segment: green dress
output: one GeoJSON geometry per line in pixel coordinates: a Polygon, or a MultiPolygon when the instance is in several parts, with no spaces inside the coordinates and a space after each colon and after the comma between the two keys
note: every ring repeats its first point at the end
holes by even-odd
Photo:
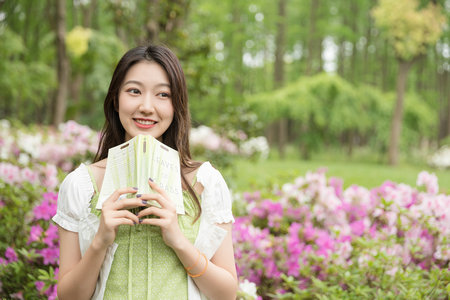
{"type": "MultiPolygon", "coordinates": [[[[187,274],[182,264],[173,250],[164,243],[160,228],[156,226],[138,224],[134,226],[124,225],[119,226],[115,241],[118,245],[106,285],[104,299],[188,299],[187,274]]],[[[183,194],[185,215],[178,215],[178,223],[183,233],[193,244],[197,236],[200,221],[193,222],[196,212],[192,196],[184,190],[183,194]]],[[[100,212],[95,209],[99,194],[93,177],[89,170],[95,191],[91,204],[91,211],[99,217],[100,212]]]]}

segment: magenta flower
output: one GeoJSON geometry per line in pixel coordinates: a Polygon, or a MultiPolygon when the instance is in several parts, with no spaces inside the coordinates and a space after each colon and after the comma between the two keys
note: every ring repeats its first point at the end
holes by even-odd
{"type": "Polygon", "coordinates": [[[40,292],[42,292],[42,290],[45,285],[46,284],[42,281],[36,281],[35,284],[36,289],[40,292]]]}
{"type": "Polygon", "coordinates": [[[40,219],[48,221],[56,212],[56,205],[55,203],[51,203],[48,199],[44,199],[44,201],[40,204],[36,206],[33,210],[35,220],[40,220],[40,219]]]}
{"type": "Polygon", "coordinates": [[[33,225],[30,230],[30,235],[28,241],[28,243],[34,242],[39,240],[42,234],[43,230],[41,226],[39,225],[33,225]]]}
{"type": "Polygon", "coordinates": [[[365,231],[365,227],[364,222],[363,220],[360,220],[353,222],[350,224],[351,230],[354,235],[359,236],[363,235],[364,231],[365,231]]]}
{"type": "Polygon", "coordinates": [[[8,247],[5,252],[5,258],[7,259],[8,263],[11,263],[17,261],[18,259],[17,255],[14,249],[10,247],[8,247]]]}
{"type": "Polygon", "coordinates": [[[56,264],[58,260],[59,256],[59,248],[55,247],[50,247],[52,248],[45,248],[39,251],[39,254],[41,254],[44,260],[44,264],[47,265],[52,264],[56,264]]]}
{"type": "Polygon", "coordinates": [[[45,243],[50,247],[54,246],[54,241],[58,239],[58,229],[56,225],[50,224],[50,225],[46,232],[46,236],[44,239],[44,243],[45,243]]]}

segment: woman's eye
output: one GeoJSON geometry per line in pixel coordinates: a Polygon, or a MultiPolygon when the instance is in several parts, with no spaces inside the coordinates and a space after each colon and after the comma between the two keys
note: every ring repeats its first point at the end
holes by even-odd
{"type": "Polygon", "coordinates": [[[127,90],[128,93],[135,94],[140,94],[140,91],[139,90],[134,88],[131,88],[127,90]]]}
{"type": "Polygon", "coordinates": [[[162,92],[158,94],[160,96],[164,98],[170,98],[170,94],[165,92],[162,92]]]}

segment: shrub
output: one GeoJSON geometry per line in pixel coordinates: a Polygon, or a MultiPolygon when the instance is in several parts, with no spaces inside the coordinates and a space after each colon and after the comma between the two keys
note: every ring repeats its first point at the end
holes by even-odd
{"type": "Polygon", "coordinates": [[[417,184],[425,187],[417,189],[404,184],[389,182],[371,190],[354,185],[343,191],[342,181],[336,178],[326,178],[325,173],[321,170],[296,179],[293,183],[285,184],[282,189],[274,192],[271,198],[265,199],[257,192],[244,194],[248,215],[236,218],[233,235],[239,276],[256,284],[259,295],[266,299],[274,297],[290,299],[326,299],[325,295],[331,295],[337,299],[359,299],[390,298],[401,299],[422,298],[445,299],[450,295],[449,279],[450,241],[450,196],[438,193],[437,179],[434,175],[423,172],[419,174],[417,184]]]}

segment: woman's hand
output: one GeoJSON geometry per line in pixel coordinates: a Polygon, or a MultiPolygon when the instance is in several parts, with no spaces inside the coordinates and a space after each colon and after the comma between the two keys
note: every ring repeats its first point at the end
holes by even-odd
{"type": "Polygon", "coordinates": [[[177,214],[175,205],[164,190],[151,180],[149,180],[149,186],[157,193],[151,194],[143,194],[139,197],[144,201],[156,201],[162,207],[153,206],[149,203],[150,207],[142,210],[137,214],[141,224],[146,224],[160,226],[163,239],[166,245],[174,249],[180,247],[184,236],[179,227],[177,214]],[[147,218],[141,219],[145,216],[155,216],[158,218],[147,218]]]}
{"type": "Polygon", "coordinates": [[[135,198],[124,198],[119,200],[120,196],[128,193],[133,194],[137,192],[137,190],[133,188],[123,188],[115,191],[103,204],[99,228],[93,242],[98,247],[109,247],[114,241],[116,236],[118,225],[134,225],[139,222],[139,218],[127,209],[146,206],[141,199],[135,198]]]}

